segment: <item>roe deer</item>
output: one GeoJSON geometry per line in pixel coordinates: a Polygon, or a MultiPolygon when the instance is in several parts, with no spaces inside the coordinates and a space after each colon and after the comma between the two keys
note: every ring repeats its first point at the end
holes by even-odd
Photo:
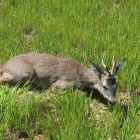
{"type": "Polygon", "coordinates": [[[14,83],[18,83],[19,81],[23,84],[25,84],[28,80],[32,80],[32,84],[39,87],[40,88],[47,88],[51,87],[54,90],[62,90],[68,88],[69,86],[73,86],[73,88],[82,89],[96,89],[106,98],[111,102],[116,102],[115,93],[116,95],[116,89],[117,87],[115,75],[120,72],[123,67],[125,60],[125,59],[120,63],[116,66],[115,54],[114,53],[113,60],[113,66],[110,72],[109,70],[108,63],[108,61],[106,66],[104,62],[104,57],[103,55],[102,62],[103,66],[105,70],[104,72],[98,65],[97,65],[91,62],[90,61],[91,70],[85,67],[78,62],[74,60],[57,56],[49,54],[32,53],[30,54],[23,54],[16,56],[12,58],[0,68],[0,83],[7,83],[5,82],[14,83]]]}

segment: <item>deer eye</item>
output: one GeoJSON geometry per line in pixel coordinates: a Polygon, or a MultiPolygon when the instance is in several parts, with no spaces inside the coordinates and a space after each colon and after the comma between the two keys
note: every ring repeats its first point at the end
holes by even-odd
{"type": "Polygon", "coordinates": [[[107,90],[109,89],[105,86],[102,87],[106,90],[107,90]]]}

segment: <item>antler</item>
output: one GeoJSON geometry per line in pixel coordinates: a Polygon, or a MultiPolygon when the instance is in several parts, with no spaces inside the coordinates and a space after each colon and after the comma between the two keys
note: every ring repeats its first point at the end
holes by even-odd
{"type": "Polygon", "coordinates": [[[109,69],[108,64],[109,59],[108,58],[107,65],[105,65],[104,60],[105,55],[103,55],[102,62],[102,64],[106,72],[109,73],[109,69]]]}
{"type": "Polygon", "coordinates": [[[111,71],[111,75],[114,75],[115,74],[115,70],[114,72],[116,65],[115,53],[114,51],[114,55],[112,60],[113,64],[111,71]]]}

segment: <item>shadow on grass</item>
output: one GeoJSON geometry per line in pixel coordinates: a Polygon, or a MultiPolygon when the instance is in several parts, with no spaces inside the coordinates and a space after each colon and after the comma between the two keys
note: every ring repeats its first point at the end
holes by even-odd
{"type": "Polygon", "coordinates": [[[123,113],[125,117],[126,115],[127,117],[128,105],[122,105],[122,104],[117,102],[114,104],[110,103],[106,98],[103,98],[105,97],[101,94],[100,93],[98,90],[90,90],[86,92],[88,92],[88,96],[87,94],[88,97],[91,96],[91,99],[95,99],[102,103],[103,104],[107,107],[108,107],[111,112],[113,112],[113,110],[115,107],[117,105],[123,113]]]}
{"type": "Polygon", "coordinates": [[[123,115],[121,116],[123,116],[120,124],[120,128],[122,128],[125,120],[126,120],[129,109],[127,108],[131,108],[131,105],[129,104],[125,105],[120,102],[116,102],[116,104],[113,104],[109,103],[109,101],[103,97],[104,96],[100,94],[97,90],[92,90],[94,91],[88,91],[88,96],[91,96],[91,99],[93,99],[97,100],[101,103],[105,105],[112,114],[114,110],[115,111],[119,113],[120,111],[123,115]]]}
{"type": "Polygon", "coordinates": [[[107,99],[104,98],[102,94],[99,94],[101,93],[97,90],[95,89],[93,90],[87,90],[87,95],[88,97],[91,96],[91,99],[96,99],[97,100],[106,106],[108,106],[109,103],[107,99]]]}

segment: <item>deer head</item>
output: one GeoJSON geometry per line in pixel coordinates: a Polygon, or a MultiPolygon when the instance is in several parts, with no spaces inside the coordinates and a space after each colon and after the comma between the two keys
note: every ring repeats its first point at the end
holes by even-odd
{"type": "Polygon", "coordinates": [[[116,82],[116,78],[115,76],[122,70],[124,65],[125,59],[117,65],[116,66],[115,52],[112,60],[113,64],[113,65],[111,70],[109,72],[108,61],[107,62],[107,66],[104,61],[105,57],[105,54],[102,59],[102,64],[104,68],[104,71],[97,65],[91,62],[90,63],[91,68],[96,75],[97,77],[98,75],[98,81],[99,82],[95,83],[94,87],[98,90],[99,90],[100,93],[111,102],[116,102],[116,97],[115,99],[116,93],[117,84],[116,82]]]}

